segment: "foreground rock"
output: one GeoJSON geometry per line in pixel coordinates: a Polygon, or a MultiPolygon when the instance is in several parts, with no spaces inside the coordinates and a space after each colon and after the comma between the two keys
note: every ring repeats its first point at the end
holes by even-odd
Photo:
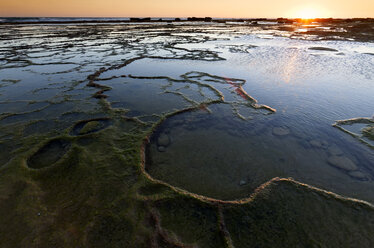
{"type": "Polygon", "coordinates": [[[223,213],[226,227],[229,233],[234,247],[241,247],[245,248],[254,247],[373,247],[374,243],[374,238],[371,233],[374,227],[374,223],[368,220],[372,215],[372,206],[364,206],[357,202],[340,199],[336,199],[333,195],[318,191],[311,188],[302,186],[296,187],[296,185],[289,181],[281,181],[271,184],[258,194],[250,204],[240,205],[232,205],[228,207],[224,207],[223,213]],[[241,221],[236,221],[239,217],[241,221]]]}

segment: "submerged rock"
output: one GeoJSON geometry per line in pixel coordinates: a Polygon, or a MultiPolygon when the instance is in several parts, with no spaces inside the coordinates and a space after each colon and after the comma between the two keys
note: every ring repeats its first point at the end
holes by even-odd
{"type": "Polygon", "coordinates": [[[170,139],[168,135],[164,133],[160,134],[160,135],[157,140],[157,144],[160,146],[167,147],[170,143],[170,139]]]}
{"type": "Polygon", "coordinates": [[[247,184],[247,181],[243,179],[243,181],[242,179],[239,183],[240,186],[245,186],[243,185],[247,184]]]}
{"type": "Polygon", "coordinates": [[[328,158],[328,163],[333,166],[347,171],[353,171],[357,170],[357,165],[352,161],[348,158],[343,156],[332,156],[328,158]]]}
{"type": "Polygon", "coordinates": [[[328,146],[328,142],[323,140],[312,140],[309,142],[311,146],[317,148],[322,149],[326,149],[328,146]]]}
{"type": "Polygon", "coordinates": [[[300,142],[299,140],[299,144],[304,148],[307,149],[311,149],[311,146],[309,142],[305,140],[301,140],[300,142]]]}
{"type": "Polygon", "coordinates": [[[165,152],[166,150],[167,149],[163,146],[158,146],[158,148],[157,148],[159,152],[165,152]]]}
{"type": "Polygon", "coordinates": [[[277,136],[285,136],[290,134],[290,130],[286,127],[277,127],[273,128],[273,129],[272,133],[277,136]]]}
{"type": "Polygon", "coordinates": [[[343,155],[343,152],[339,147],[335,146],[330,146],[328,149],[328,153],[332,156],[339,156],[343,155]]]}
{"type": "Polygon", "coordinates": [[[348,173],[351,177],[361,180],[366,180],[367,178],[365,174],[363,172],[359,171],[352,171],[348,173]]]}

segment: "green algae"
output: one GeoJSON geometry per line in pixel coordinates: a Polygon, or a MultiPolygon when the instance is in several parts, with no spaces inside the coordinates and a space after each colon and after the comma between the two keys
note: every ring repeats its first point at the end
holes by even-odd
{"type": "Polygon", "coordinates": [[[279,181],[273,181],[253,197],[251,204],[235,205],[228,205],[223,208],[226,226],[230,233],[235,247],[328,247],[373,246],[373,240],[368,238],[373,227],[373,223],[367,221],[372,212],[371,207],[366,205],[362,205],[358,202],[348,202],[347,200],[336,198],[327,192],[322,192],[297,183],[289,180],[281,180],[279,181]]]}
{"type": "Polygon", "coordinates": [[[203,203],[195,199],[183,196],[179,196],[169,199],[163,199],[156,201],[152,204],[158,211],[161,225],[170,232],[169,235],[172,233],[180,239],[184,244],[195,245],[198,247],[225,247],[223,237],[218,224],[218,210],[214,205],[203,203]]]}
{"type": "Polygon", "coordinates": [[[240,202],[226,202],[195,195],[185,191],[181,191],[167,184],[157,182],[141,170],[143,139],[148,135],[149,131],[144,132],[139,129],[128,129],[122,121],[114,121],[112,128],[89,134],[95,140],[83,146],[78,142],[83,138],[78,137],[70,139],[72,143],[70,151],[57,162],[56,166],[30,171],[21,166],[26,157],[13,161],[11,165],[2,170],[0,189],[0,213],[6,227],[1,225],[3,235],[11,234],[12,239],[0,240],[3,247],[48,247],[52,246],[67,247],[123,247],[250,247],[254,244],[287,244],[292,245],[316,242],[322,245],[340,241],[339,233],[346,230],[346,224],[332,224],[341,222],[341,218],[353,228],[360,228],[358,235],[363,238],[355,241],[359,245],[371,244],[370,223],[361,226],[363,217],[368,218],[374,214],[374,209],[371,205],[346,199],[288,180],[275,181],[259,189],[253,197],[240,202]],[[332,225],[334,229],[334,241],[328,241],[324,237],[332,225]],[[315,218],[303,217],[302,213],[294,214],[295,210],[308,213],[315,218]],[[313,203],[315,207],[306,208],[308,202],[313,203]],[[328,212],[315,209],[335,209],[328,212]],[[10,211],[15,214],[6,218],[10,211]],[[291,226],[296,221],[296,227],[291,226]]]}

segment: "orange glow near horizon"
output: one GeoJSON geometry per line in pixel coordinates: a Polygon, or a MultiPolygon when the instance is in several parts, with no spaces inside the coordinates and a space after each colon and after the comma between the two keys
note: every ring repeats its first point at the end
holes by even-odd
{"type": "Polygon", "coordinates": [[[374,17],[374,0],[314,0],[312,6],[297,0],[267,0],[259,1],[237,0],[167,0],[139,0],[135,1],[125,0],[31,0],[0,0],[0,16],[7,17],[101,17],[186,17],[190,16],[203,17],[208,16],[212,17],[235,18],[257,18],[261,17],[268,18],[286,17],[291,18],[332,18],[374,17]]]}
{"type": "Polygon", "coordinates": [[[311,8],[304,8],[306,9],[302,9],[298,14],[298,18],[307,19],[313,19],[318,17],[322,15],[315,9],[311,8]]]}
{"type": "Polygon", "coordinates": [[[289,11],[289,15],[288,16],[292,18],[300,18],[306,20],[311,20],[316,18],[320,18],[327,17],[332,15],[333,14],[328,11],[326,11],[323,7],[316,5],[307,5],[303,6],[300,6],[293,9],[289,11]]]}

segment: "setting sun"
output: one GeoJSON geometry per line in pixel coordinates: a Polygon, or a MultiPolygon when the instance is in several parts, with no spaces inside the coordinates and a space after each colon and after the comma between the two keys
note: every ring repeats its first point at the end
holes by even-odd
{"type": "Polygon", "coordinates": [[[299,18],[306,19],[313,19],[319,17],[320,17],[321,13],[315,9],[311,8],[306,8],[301,10],[297,13],[297,17],[299,18]]]}
{"type": "Polygon", "coordinates": [[[304,5],[299,4],[301,5],[295,6],[289,10],[288,15],[289,17],[294,18],[299,18],[307,20],[308,19],[322,18],[326,18],[331,17],[333,13],[329,12],[330,8],[325,8],[327,7],[318,4],[304,5]]]}

